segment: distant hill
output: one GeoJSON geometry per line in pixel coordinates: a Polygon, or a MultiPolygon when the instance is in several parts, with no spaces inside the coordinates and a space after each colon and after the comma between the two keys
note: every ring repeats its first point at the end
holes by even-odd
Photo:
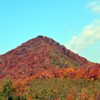
{"type": "Polygon", "coordinates": [[[10,76],[14,79],[23,79],[27,77],[29,77],[36,74],[37,72],[46,70],[50,69],[54,70],[63,68],[72,67],[76,68],[83,67],[89,67],[100,66],[100,64],[93,63],[88,61],[86,58],[82,57],[77,54],[74,53],[62,45],[61,45],[53,40],[47,37],[42,36],[38,36],[38,37],[32,39],[24,43],[20,46],[2,55],[0,55],[0,78],[2,79],[3,77],[10,76]]]}

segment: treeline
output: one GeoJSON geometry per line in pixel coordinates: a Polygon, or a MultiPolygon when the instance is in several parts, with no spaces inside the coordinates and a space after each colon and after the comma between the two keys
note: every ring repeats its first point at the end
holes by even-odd
{"type": "Polygon", "coordinates": [[[4,80],[3,81],[0,85],[0,100],[100,100],[100,80],[98,79],[94,81],[92,81],[89,79],[80,79],[74,80],[70,78],[50,78],[39,80],[40,79],[35,79],[29,83],[25,85],[19,84],[18,83],[19,87],[16,87],[15,82],[14,82],[9,78],[4,80]]]}

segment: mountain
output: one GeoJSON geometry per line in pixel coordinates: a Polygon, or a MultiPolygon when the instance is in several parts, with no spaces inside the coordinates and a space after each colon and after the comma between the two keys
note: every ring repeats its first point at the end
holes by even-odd
{"type": "Polygon", "coordinates": [[[36,74],[37,72],[46,70],[50,69],[54,70],[62,68],[72,67],[76,68],[81,67],[89,67],[100,66],[100,65],[95,63],[89,62],[86,58],[82,57],[77,54],[74,53],[62,45],[61,45],[53,40],[47,37],[42,36],[38,36],[38,37],[32,39],[24,43],[20,46],[2,55],[0,55],[0,78],[2,79],[3,77],[10,76],[14,78],[12,79],[24,79],[25,77],[29,77],[36,74]]]}

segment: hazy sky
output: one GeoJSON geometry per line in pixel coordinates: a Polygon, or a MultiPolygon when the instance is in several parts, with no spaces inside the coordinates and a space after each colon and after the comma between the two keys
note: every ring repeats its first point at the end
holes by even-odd
{"type": "Polygon", "coordinates": [[[82,56],[86,57],[89,60],[95,62],[99,62],[100,64],[100,0],[0,0],[0,54],[3,54],[8,51],[18,46],[24,42],[39,35],[42,35],[47,36],[52,38],[58,42],[64,45],[68,48],[82,56]]]}

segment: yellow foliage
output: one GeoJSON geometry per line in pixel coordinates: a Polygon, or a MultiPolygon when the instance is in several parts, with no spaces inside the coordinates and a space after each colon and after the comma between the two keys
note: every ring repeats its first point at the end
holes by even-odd
{"type": "Polygon", "coordinates": [[[0,93],[2,93],[3,89],[2,85],[0,85],[0,93]]]}

